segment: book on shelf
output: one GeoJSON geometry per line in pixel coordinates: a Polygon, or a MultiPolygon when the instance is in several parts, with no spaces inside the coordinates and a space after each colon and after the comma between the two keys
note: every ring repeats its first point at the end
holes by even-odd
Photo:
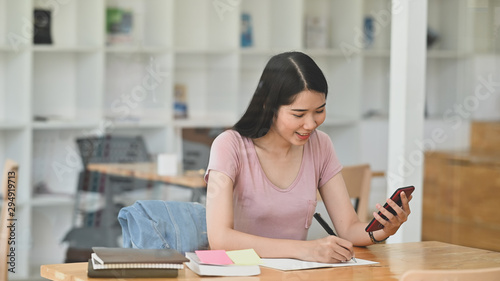
{"type": "Polygon", "coordinates": [[[174,89],[174,118],[177,119],[181,119],[186,118],[188,117],[187,98],[187,86],[184,84],[175,84],[174,89]]]}
{"type": "MultiPolygon", "coordinates": [[[[227,262],[227,259],[223,259],[219,256],[208,260],[201,261],[199,256],[194,252],[186,252],[186,257],[190,260],[186,264],[187,267],[197,274],[201,276],[252,276],[260,274],[260,268],[258,264],[247,264],[231,263],[227,262]]],[[[209,251],[214,251],[212,250],[206,250],[209,251]]]]}
{"type": "Polygon", "coordinates": [[[253,36],[251,14],[249,13],[243,12],[241,15],[241,47],[249,47],[253,46],[253,36]]]}
{"type": "Polygon", "coordinates": [[[376,31],[375,28],[375,21],[373,17],[368,15],[364,18],[363,32],[364,34],[364,47],[367,49],[372,48],[374,43],[376,31]]]}
{"type": "Polygon", "coordinates": [[[328,18],[325,16],[315,16],[309,15],[311,16],[306,16],[305,21],[305,44],[306,48],[319,49],[328,48],[328,18]]]}
{"type": "Polygon", "coordinates": [[[119,7],[110,7],[112,6],[106,8],[106,25],[107,45],[118,45],[129,44],[133,43],[133,13],[130,9],[126,9],[119,7]]]}
{"type": "Polygon", "coordinates": [[[94,254],[93,252],[90,258],[96,261],[92,263],[95,270],[108,269],[122,269],[131,268],[136,269],[140,268],[157,269],[183,269],[183,263],[189,261],[189,260],[176,250],[172,249],[146,249],[124,248],[100,247],[93,247],[94,254]]]}

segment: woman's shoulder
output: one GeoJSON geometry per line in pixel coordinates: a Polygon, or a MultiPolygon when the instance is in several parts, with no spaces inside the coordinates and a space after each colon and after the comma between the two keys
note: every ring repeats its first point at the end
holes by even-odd
{"type": "Polygon", "coordinates": [[[227,129],[229,130],[226,130],[220,134],[215,138],[214,143],[227,144],[229,144],[234,143],[232,144],[240,143],[244,142],[244,137],[243,137],[236,131],[232,129],[227,129]]]}
{"type": "Polygon", "coordinates": [[[228,129],[219,134],[216,138],[225,139],[241,139],[242,137],[238,132],[232,129],[228,129]]]}

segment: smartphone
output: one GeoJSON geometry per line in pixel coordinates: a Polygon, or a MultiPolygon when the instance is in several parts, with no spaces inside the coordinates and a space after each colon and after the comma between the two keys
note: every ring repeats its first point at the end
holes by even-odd
{"type": "MultiPolygon", "coordinates": [[[[403,187],[399,188],[391,195],[390,199],[394,201],[398,206],[402,206],[402,202],[400,196],[401,192],[405,192],[405,194],[408,198],[411,195],[415,188],[414,186],[406,186],[408,187],[403,187]]],[[[372,220],[365,229],[366,232],[372,232],[383,228],[385,227],[374,218],[372,220]]],[[[395,210],[387,203],[385,203],[383,207],[389,211],[394,215],[396,215],[397,214],[395,210]]],[[[384,219],[387,220],[387,216],[386,218],[379,210],[378,214],[384,219]]]]}

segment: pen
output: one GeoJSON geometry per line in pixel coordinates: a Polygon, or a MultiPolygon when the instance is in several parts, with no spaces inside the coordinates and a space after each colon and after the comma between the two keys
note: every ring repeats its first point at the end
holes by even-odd
{"type": "MultiPolygon", "coordinates": [[[[326,222],[321,216],[319,213],[315,213],[313,216],[325,230],[329,235],[337,236],[338,237],[333,230],[326,222]]],[[[357,263],[357,261],[353,255],[352,260],[357,263]]]]}

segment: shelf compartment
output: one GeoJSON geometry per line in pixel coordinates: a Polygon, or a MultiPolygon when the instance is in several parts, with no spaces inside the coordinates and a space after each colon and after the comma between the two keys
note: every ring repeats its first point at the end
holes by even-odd
{"type": "Polygon", "coordinates": [[[260,80],[263,71],[270,58],[279,53],[272,53],[268,52],[260,53],[255,53],[249,50],[245,50],[245,55],[241,57],[241,66],[239,69],[239,76],[240,78],[238,100],[238,108],[237,106],[238,117],[243,115],[249,105],[252,98],[256,90],[260,80]]]}
{"type": "MultiPolygon", "coordinates": [[[[106,45],[111,48],[131,47],[140,48],[173,48],[173,34],[173,0],[144,0],[140,1],[132,0],[106,0],[106,8],[118,8],[132,12],[132,25],[130,37],[127,42],[112,44],[107,38],[106,45]]],[[[105,34],[106,38],[109,35],[105,34]]]]}
{"type": "MultiPolygon", "coordinates": [[[[233,13],[237,14],[237,22],[240,23],[240,13],[248,13],[251,17],[253,43],[251,47],[247,47],[244,49],[262,49],[266,50],[275,49],[280,49],[289,50],[301,48],[303,35],[302,18],[302,10],[304,3],[300,0],[276,0],[272,1],[262,0],[241,0],[241,11],[236,11],[233,13]]],[[[237,37],[239,40],[239,31],[237,37]]],[[[240,44],[238,39],[238,46],[240,44]]]]}
{"type": "Polygon", "coordinates": [[[372,118],[388,116],[389,112],[390,79],[390,61],[389,57],[365,57],[363,61],[363,70],[362,74],[363,80],[363,84],[361,94],[361,115],[365,118],[372,118]]]}
{"type": "Polygon", "coordinates": [[[237,2],[227,0],[215,1],[193,0],[175,0],[175,19],[174,26],[178,27],[182,25],[182,29],[177,29],[174,35],[175,47],[180,49],[197,50],[237,48],[239,45],[238,37],[240,28],[239,22],[240,18],[239,5],[231,3],[237,2]],[[221,5],[225,5],[226,8],[221,9],[221,5]]]}
{"type": "MultiPolygon", "coordinates": [[[[368,14],[373,10],[377,11],[382,10],[385,4],[390,1],[385,0],[377,1],[365,1],[317,0],[304,1],[303,13],[302,17],[304,21],[303,26],[304,33],[302,45],[307,48],[311,48],[311,44],[317,45],[312,48],[344,50],[344,52],[349,52],[353,50],[357,54],[367,47],[363,27],[363,16],[368,14]],[[309,30],[315,34],[311,35],[319,38],[307,43],[309,30]],[[313,41],[319,40],[324,42],[319,45],[313,41]],[[313,26],[309,27],[310,21],[313,21],[313,26]],[[314,22],[323,22],[323,24],[314,24],[314,22]],[[318,33],[319,29],[324,30],[318,33]]],[[[385,31],[386,27],[379,28],[381,25],[377,22],[374,23],[378,29],[374,43],[377,43],[376,47],[385,43],[385,38],[381,38],[383,34],[390,33],[390,26],[389,31],[385,31]]]]}
{"type": "Polygon", "coordinates": [[[24,50],[31,46],[32,39],[32,35],[30,31],[31,27],[31,23],[32,13],[30,13],[31,4],[30,1],[18,1],[0,0],[0,35],[0,45],[2,49],[19,51],[20,50],[24,50]]]}
{"type": "Polygon", "coordinates": [[[500,39],[498,35],[498,21],[500,4],[500,0],[486,0],[484,1],[477,1],[469,2],[467,11],[469,17],[473,19],[471,34],[472,38],[469,39],[474,42],[474,51],[484,53],[498,53],[500,49],[500,39]]]}
{"type": "Polygon", "coordinates": [[[30,63],[31,53],[22,51],[20,52],[0,52],[0,124],[16,124],[28,122],[29,116],[28,109],[29,111],[30,78],[30,63]]]}
{"type": "Polygon", "coordinates": [[[187,55],[176,54],[175,83],[185,85],[187,94],[187,111],[188,119],[196,120],[203,119],[215,119],[220,120],[226,118],[233,120],[236,115],[235,109],[237,105],[238,75],[238,55],[235,53],[230,54],[212,55],[197,54],[187,55]]]}
{"type": "Polygon", "coordinates": [[[467,15],[467,5],[475,1],[438,0],[428,1],[428,26],[432,31],[436,33],[438,37],[434,45],[430,47],[430,50],[441,50],[461,52],[469,52],[473,49],[472,42],[468,36],[473,33],[470,28],[472,21],[471,17],[467,15]],[[449,15],[455,15],[452,17],[449,15]]]}
{"type": "Polygon", "coordinates": [[[349,54],[353,51],[355,55],[359,54],[364,48],[364,43],[362,35],[363,25],[362,11],[363,5],[363,1],[349,1],[336,0],[332,1],[318,1],[316,5],[306,9],[306,13],[310,15],[316,13],[328,13],[329,15],[331,29],[330,32],[330,48],[342,50],[344,54],[349,54]],[[327,11],[321,11],[323,7],[327,11]]]}
{"type": "Polygon", "coordinates": [[[103,56],[101,53],[89,53],[59,52],[57,53],[49,52],[36,53],[34,57],[33,100],[33,120],[36,117],[42,117],[51,120],[69,122],[97,122],[101,117],[101,104],[103,76],[102,70],[103,56]]]}
{"type": "MultiPolygon", "coordinates": [[[[70,1],[55,1],[33,0],[33,9],[51,10],[51,37],[53,43],[49,45],[55,48],[66,47],[75,48],[83,46],[92,47],[103,46],[104,30],[104,6],[102,0],[70,1]]],[[[30,19],[33,17],[33,11],[32,9],[30,19]]]]}
{"type": "MultiPolygon", "coordinates": [[[[474,68],[471,60],[463,59],[442,59],[438,60],[427,60],[426,69],[426,116],[432,118],[448,118],[459,113],[451,114],[456,111],[456,107],[471,106],[468,104],[464,106],[464,101],[467,95],[474,97],[475,84],[473,84],[478,82],[472,80],[475,75],[473,74],[474,68]],[[445,112],[448,117],[445,117],[445,112]],[[442,81],[448,81],[445,83],[442,81]]],[[[472,111],[464,114],[468,115],[459,117],[468,119],[472,111]]]]}
{"type": "Polygon", "coordinates": [[[106,56],[106,70],[104,105],[104,117],[112,120],[117,123],[125,123],[136,124],[144,122],[149,123],[153,122],[160,123],[167,123],[170,119],[173,105],[171,97],[173,89],[172,82],[174,76],[172,71],[173,57],[172,53],[108,53],[106,56]]]}
{"type": "MultiPolygon", "coordinates": [[[[32,138],[32,164],[31,185],[30,187],[33,200],[39,196],[45,196],[52,193],[54,197],[58,197],[58,194],[66,194],[70,195],[76,193],[78,173],[83,169],[81,157],[76,143],[76,139],[83,136],[94,135],[93,129],[77,129],[55,130],[34,130],[32,138]]],[[[36,199],[35,202],[44,200],[36,199]]]]}
{"type": "MultiPolygon", "coordinates": [[[[392,13],[399,13],[401,8],[399,4],[394,4],[394,6],[390,0],[371,0],[367,1],[363,1],[363,18],[361,19],[362,27],[367,23],[367,19],[371,19],[373,30],[372,41],[370,44],[370,40],[365,41],[365,50],[383,51],[389,49],[391,44],[391,23],[392,13]]],[[[361,29],[365,36],[369,34],[364,28],[361,29]]]]}
{"type": "Polygon", "coordinates": [[[360,119],[361,105],[361,96],[362,84],[356,79],[362,72],[362,62],[361,57],[351,58],[349,60],[345,57],[337,57],[314,55],[312,57],[323,72],[327,80],[328,86],[328,93],[326,109],[327,119],[333,119],[337,116],[344,116],[350,119],[360,119]]]}

